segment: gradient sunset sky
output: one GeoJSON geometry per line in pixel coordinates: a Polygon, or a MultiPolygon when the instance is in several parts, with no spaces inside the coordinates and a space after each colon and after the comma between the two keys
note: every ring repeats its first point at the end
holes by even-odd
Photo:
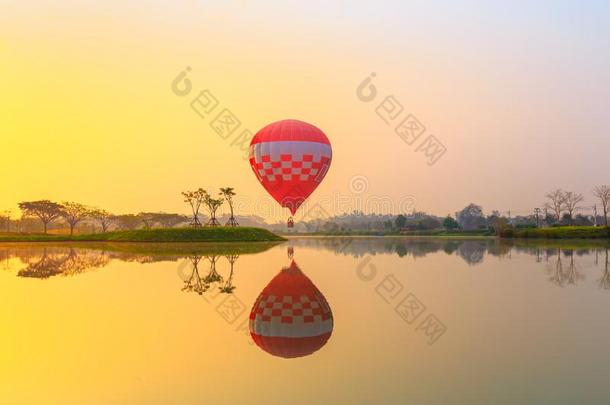
{"type": "Polygon", "coordinates": [[[38,199],[69,200],[100,206],[117,213],[148,211],[187,212],[179,192],[199,186],[212,190],[229,185],[250,202],[238,214],[265,214],[251,206],[255,201],[272,203],[238,150],[209,127],[211,119],[198,116],[188,104],[200,90],[208,89],[253,133],[270,122],[293,117],[315,124],[327,134],[333,146],[333,164],[325,180],[311,198],[310,204],[333,195],[353,196],[350,183],[356,175],[366,179],[366,191],[357,197],[387,196],[396,202],[411,194],[416,200],[416,209],[443,215],[457,211],[470,202],[480,203],[487,212],[493,209],[525,213],[541,205],[545,192],[558,187],[584,193],[587,204],[595,202],[590,192],[596,184],[610,184],[610,129],[608,107],[610,99],[610,4],[603,1],[516,1],[512,2],[452,1],[240,1],[66,2],[2,2],[0,9],[0,167],[1,179],[0,210],[16,207],[17,201],[38,199]],[[429,166],[424,155],[402,141],[374,110],[386,95],[392,95],[447,147],[447,152],[435,165],[429,166]],[[373,71],[379,95],[373,103],[364,103],[356,95],[356,88],[373,71]],[[193,93],[180,98],[171,91],[172,80],[189,65],[193,93]]]}

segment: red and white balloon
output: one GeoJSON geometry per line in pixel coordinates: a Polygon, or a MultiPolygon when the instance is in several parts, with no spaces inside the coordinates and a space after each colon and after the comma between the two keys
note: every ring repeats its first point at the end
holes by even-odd
{"type": "Polygon", "coordinates": [[[260,183],[282,207],[287,207],[294,216],[299,207],[317,187],[324,178],[330,166],[332,158],[332,150],[330,142],[324,133],[315,126],[305,122],[291,119],[275,122],[268,125],[256,133],[251,142],[249,156],[250,165],[260,183]]]}

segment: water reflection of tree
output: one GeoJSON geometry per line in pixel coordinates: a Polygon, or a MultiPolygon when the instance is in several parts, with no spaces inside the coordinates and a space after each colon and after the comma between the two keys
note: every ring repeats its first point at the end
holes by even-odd
{"type": "Polygon", "coordinates": [[[598,282],[599,287],[607,290],[610,289],[610,269],[609,265],[608,248],[606,248],[605,251],[605,258],[604,269],[601,277],[598,282]]]}
{"type": "Polygon", "coordinates": [[[203,256],[189,256],[188,259],[190,260],[192,267],[191,275],[186,281],[185,279],[185,284],[181,291],[194,292],[201,295],[209,288],[209,284],[206,284],[202,279],[199,274],[199,270],[198,266],[203,256]]]}
{"type": "Polygon", "coordinates": [[[581,273],[576,264],[574,259],[575,253],[573,249],[565,249],[557,248],[557,253],[556,251],[557,258],[554,265],[549,266],[550,276],[548,280],[560,287],[571,285],[576,285],[580,280],[584,280],[585,276],[581,273]],[[570,258],[566,264],[562,258],[562,252],[563,254],[563,258],[570,258]]]}
{"type": "Polygon", "coordinates": [[[460,245],[457,250],[457,254],[461,257],[470,265],[475,265],[479,263],[483,260],[486,250],[486,245],[484,242],[474,241],[466,241],[460,245]]]}
{"type": "Polygon", "coordinates": [[[231,294],[237,287],[233,284],[234,266],[240,255],[234,254],[225,255],[229,263],[230,268],[228,277],[226,279],[217,271],[217,265],[220,255],[196,256],[189,256],[192,268],[191,275],[184,281],[184,285],[181,291],[194,292],[201,295],[210,289],[214,285],[218,284],[218,290],[222,293],[231,294]],[[199,267],[201,261],[204,257],[209,261],[210,265],[208,272],[204,277],[200,276],[199,267]]]}
{"type": "Polygon", "coordinates": [[[222,281],[223,277],[220,275],[216,269],[216,263],[218,259],[219,255],[209,255],[211,256],[206,256],[210,263],[210,269],[204,280],[206,283],[210,284],[222,281]]]}
{"type": "Polygon", "coordinates": [[[493,240],[466,241],[451,239],[415,239],[393,238],[361,238],[351,239],[348,244],[343,238],[326,238],[314,239],[293,240],[296,246],[318,249],[330,250],[340,255],[347,255],[357,258],[367,255],[385,254],[392,253],[404,258],[409,256],[417,258],[441,251],[450,254],[456,253],[470,264],[476,264],[482,261],[486,251],[495,252],[505,252],[510,250],[510,245],[507,246],[493,240]]]}
{"type": "Polygon", "coordinates": [[[227,255],[226,257],[229,262],[230,266],[230,272],[228,277],[226,281],[223,285],[219,287],[221,293],[225,293],[230,294],[233,292],[236,287],[233,285],[234,265],[237,260],[239,257],[239,255],[227,255]]]}
{"type": "Polygon", "coordinates": [[[89,252],[80,252],[73,248],[65,249],[53,249],[43,248],[41,254],[35,256],[26,253],[20,258],[27,263],[26,268],[19,270],[17,276],[24,277],[46,279],[50,277],[59,275],[70,276],[82,273],[88,270],[106,266],[110,261],[109,256],[104,252],[97,251],[89,252]]]}

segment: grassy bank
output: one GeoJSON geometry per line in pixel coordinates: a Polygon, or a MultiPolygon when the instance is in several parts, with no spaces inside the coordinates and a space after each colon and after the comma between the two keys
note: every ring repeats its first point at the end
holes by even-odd
{"type": "Polygon", "coordinates": [[[505,231],[501,236],[507,238],[529,238],[552,239],[605,239],[610,238],[610,227],[574,226],[570,227],[533,228],[510,230],[505,231]]]}
{"type": "Polygon", "coordinates": [[[71,241],[94,242],[158,242],[162,243],[171,242],[266,242],[281,241],[285,239],[265,229],[246,227],[210,227],[198,229],[190,228],[150,229],[144,229],[69,236],[65,235],[23,234],[14,234],[8,233],[0,234],[0,242],[56,242],[71,241]]]}

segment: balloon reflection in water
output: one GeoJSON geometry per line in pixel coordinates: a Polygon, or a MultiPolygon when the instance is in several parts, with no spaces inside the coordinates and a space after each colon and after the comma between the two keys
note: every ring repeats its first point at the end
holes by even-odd
{"type": "Polygon", "coordinates": [[[293,259],[289,267],[284,268],[270,282],[263,290],[257,299],[251,311],[249,325],[251,335],[255,343],[261,348],[272,355],[285,358],[295,358],[309,355],[315,352],[325,345],[332,333],[333,327],[333,318],[331,310],[325,298],[313,283],[299,268],[293,259]]]}

